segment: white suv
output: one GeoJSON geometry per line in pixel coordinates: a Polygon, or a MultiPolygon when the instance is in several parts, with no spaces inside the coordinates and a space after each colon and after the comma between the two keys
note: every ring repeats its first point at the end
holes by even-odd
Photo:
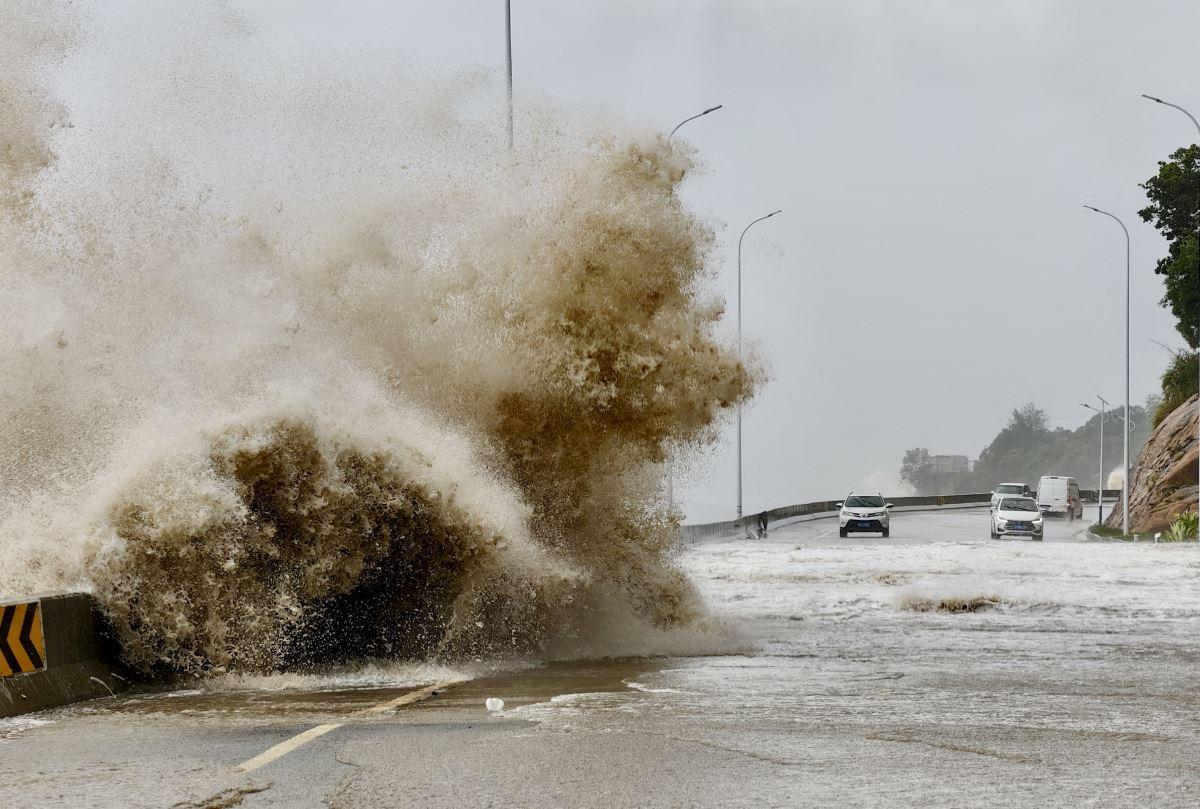
{"type": "Polygon", "coordinates": [[[879,493],[868,494],[851,492],[844,502],[839,503],[839,535],[844,538],[851,532],[881,532],[883,537],[890,537],[890,518],[889,509],[893,508],[893,504],[885,502],[879,493]]]}
{"type": "Polygon", "coordinates": [[[1034,498],[1035,494],[1026,483],[1001,483],[991,492],[991,507],[994,511],[999,500],[1005,496],[1010,496],[1034,498]]]}

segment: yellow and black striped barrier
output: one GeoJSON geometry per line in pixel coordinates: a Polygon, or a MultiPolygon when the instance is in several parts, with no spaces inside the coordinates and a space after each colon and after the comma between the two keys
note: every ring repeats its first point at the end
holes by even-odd
{"type": "Polygon", "coordinates": [[[0,602],[0,717],[8,717],[98,697],[105,697],[125,687],[128,678],[118,674],[121,670],[116,646],[91,595],[84,593],[45,593],[0,602]]]}
{"type": "Polygon", "coordinates": [[[40,601],[0,605],[0,676],[6,677],[37,672],[46,669],[46,655],[40,601]]]}

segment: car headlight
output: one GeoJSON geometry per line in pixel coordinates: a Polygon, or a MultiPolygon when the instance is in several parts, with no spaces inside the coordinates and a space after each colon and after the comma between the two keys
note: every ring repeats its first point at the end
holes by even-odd
{"type": "Polygon", "coordinates": [[[1039,525],[1043,523],[1043,519],[1040,515],[1035,517],[1034,517],[1032,521],[1034,525],[1039,525]]]}
{"type": "Polygon", "coordinates": [[[1003,518],[997,517],[996,522],[998,527],[1003,527],[1007,524],[1007,520],[1003,518]]]}

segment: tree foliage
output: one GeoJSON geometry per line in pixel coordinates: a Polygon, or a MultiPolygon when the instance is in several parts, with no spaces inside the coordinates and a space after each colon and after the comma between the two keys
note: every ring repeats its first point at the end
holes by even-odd
{"type": "Polygon", "coordinates": [[[1154,415],[1154,425],[1156,426],[1189,398],[1197,392],[1199,367],[1197,354],[1190,352],[1177,352],[1174,359],[1162,375],[1162,383],[1163,395],[1162,400],[1154,415]]]}
{"type": "Polygon", "coordinates": [[[930,455],[926,448],[915,448],[906,451],[902,463],[900,475],[901,480],[911,486],[919,493],[924,493],[927,488],[931,470],[930,455]]]}
{"type": "Polygon", "coordinates": [[[1177,329],[1191,347],[1200,346],[1200,244],[1197,239],[1197,231],[1200,226],[1200,146],[1192,145],[1175,151],[1168,162],[1160,162],[1157,174],[1142,184],[1150,204],[1138,212],[1143,220],[1152,223],[1168,241],[1168,255],[1157,262],[1156,272],[1164,277],[1165,292],[1161,304],[1172,311],[1177,320],[1177,329]]]}
{"type": "MultiPolygon", "coordinates": [[[[1044,411],[1031,403],[1013,411],[1008,422],[981,453],[973,469],[948,478],[930,475],[929,452],[922,447],[905,452],[900,477],[922,494],[941,494],[991,491],[997,484],[1005,482],[1027,483],[1035,488],[1042,475],[1063,475],[1075,477],[1083,488],[1095,488],[1099,479],[1099,413],[1074,430],[1050,427],[1044,411]]],[[[1123,424],[1118,417],[1124,416],[1124,407],[1109,412],[1104,432],[1104,475],[1122,463],[1123,424]]],[[[1151,430],[1150,417],[1159,402],[1155,399],[1145,407],[1133,406],[1131,412],[1134,429],[1130,436],[1130,459],[1132,464],[1143,447],[1151,430]]]]}

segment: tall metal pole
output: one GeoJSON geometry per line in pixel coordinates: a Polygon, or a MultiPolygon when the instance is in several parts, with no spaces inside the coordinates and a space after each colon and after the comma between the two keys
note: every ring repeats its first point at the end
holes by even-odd
{"type": "Polygon", "coordinates": [[[507,88],[507,145],[511,149],[514,143],[513,132],[513,77],[512,54],[511,17],[511,0],[505,0],[506,64],[507,88]]]}
{"type": "Polygon", "coordinates": [[[667,138],[668,143],[672,139],[674,135],[684,124],[715,111],[721,109],[724,105],[717,105],[683,120],[672,129],[667,138]]]}
{"type": "Polygon", "coordinates": [[[1122,513],[1123,534],[1129,535],[1129,454],[1130,370],[1130,239],[1128,230],[1122,221],[1113,214],[1091,206],[1084,205],[1090,210],[1110,217],[1120,225],[1125,234],[1126,246],[1126,300],[1125,381],[1125,418],[1123,450],[1122,513]]]}
{"type": "MultiPolygon", "coordinates": [[[[747,231],[757,223],[781,213],[781,208],[752,221],[744,229],[739,237],[737,253],[737,355],[740,364],[742,357],[741,298],[742,278],[741,262],[742,250],[742,243],[747,231]]],[[[742,470],[742,407],[739,400],[737,411],[737,502],[736,519],[740,521],[743,513],[742,484],[743,477],[742,470]]]]}
{"type": "MultiPolygon", "coordinates": [[[[1200,134],[1200,121],[1187,110],[1181,106],[1163,100],[1159,98],[1143,94],[1143,97],[1162,105],[1174,108],[1180,111],[1190,119],[1200,134]]],[[[1198,209],[1196,243],[1198,283],[1198,289],[1200,289],[1200,211],[1198,209]]],[[[1200,446],[1200,395],[1198,395],[1197,410],[1197,426],[1198,446],[1200,446]]],[[[1198,463],[1197,480],[1198,487],[1197,494],[1197,511],[1200,512],[1200,463],[1198,463]]],[[[1197,333],[1197,350],[1198,366],[1200,366],[1200,331],[1197,333]]],[[[1198,368],[1198,394],[1200,394],[1200,368],[1198,368]]],[[[1200,204],[1200,195],[1198,195],[1198,204],[1200,204]]]]}
{"type": "Polygon", "coordinates": [[[1099,425],[1099,461],[1100,471],[1098,489],[1098,523],[1103,523],[1103,505],[1102,501],[1104,488],[1104,426],[1106,418],[1107,401],[1097,394],[1097,399],[1102,403],[1099,409],[1087,403],[1080,403],[1086,408],[1099,413],[1101,417],[1099,425]]]}
{"type": "Polygon", "coordinates": [[[1100,467],[1100,479],[1098,497],[1098,523],[1103,524],[1103,508],[1104,474],[1105,470],[1104,459],[1104,425],[1106,417],[1107,401],[1098,395],[1096,396],[1101,402],[1100,439],[1099,459],[1100,467]]]}
{"type": "MultiPolygon", "coordinates": [[[[667,138],[668,143],[672,139],[674,135],[684,124],[715,111],[721,109],[724,105],[716,105],[716,106],[708,108],[697,114],[690,116],[679,123],[672,129],[667,138]]],[[[668,507],[672,510],[674,509],[675,501],[673,479],[673,470],[672,465],[668,462],[667,468],[668,484],[668,507]]],[[[510,74],[510,148],[511,146],[511,76],[510,74]]]]}

